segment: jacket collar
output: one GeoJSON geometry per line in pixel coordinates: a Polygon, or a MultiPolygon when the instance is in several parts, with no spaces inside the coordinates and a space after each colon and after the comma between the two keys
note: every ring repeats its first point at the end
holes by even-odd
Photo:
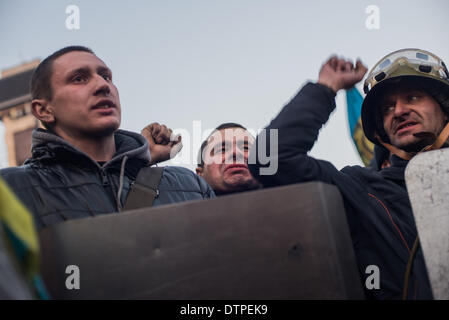
{"type": "MultiPolygon", "coordinates": [[[[33,131],[32,136],[32,158],[27,160],[26,163],[38,161],[61,162],[75,163],[80,165],[87,164],[92,164],[97,167],[101,168],[98,163],[81,150],[72,145],[54,133],[40,128],[33,131]]],[[[123,130],[117,130],[114,134],[116,149],[116,153],[112,159],[103,165],[103,168],[110,166],[114,166],[120,163],[122,159],[126,156],[130,159],[140,160],[143,163],[148,164],[150,160],[150,154],[147,140],[139,134],[123,130]]]]}
{"type": "Polygon", "coordinates": [[[404,175],[405,169],[409,161],[401,158],[393,154],[390,158],[390,160],[391,166],[383,169],[379,172],[383,177],[387,179],[394,180],[401,185],[405,186],[405,180],[404,175]]]}

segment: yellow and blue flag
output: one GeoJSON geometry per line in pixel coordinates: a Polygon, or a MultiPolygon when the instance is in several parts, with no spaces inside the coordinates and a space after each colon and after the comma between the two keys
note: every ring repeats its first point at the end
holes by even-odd
{"type": "Polygon", "coordinates": [[[28,282],[29,286],[33,292],[35,297],[43,299],[49,299],[48,295],[41,277],[39,273],[39,243],[37,233],[34,224],[33,218],[26,208],[17,198],[2,179],[0,177],[0,227],[5,232],[3,232],[10,249],[10,257],[16,261],[20,268],[20,272],[28,282]]]}
{"type": "Polygon", "coordinates": [[[351,136],[356,147],[358,151],[360,157],[365,166],[368,166],[370,162],[373,157],[374,151],[374,144],[366,138],[364,134],[362,125],[361,116],[361,109],[363,101],[363,98],[361,94],[358,89],[354,87],[346,91],[347,108],[347,112],[349,125],[351,136]]]}

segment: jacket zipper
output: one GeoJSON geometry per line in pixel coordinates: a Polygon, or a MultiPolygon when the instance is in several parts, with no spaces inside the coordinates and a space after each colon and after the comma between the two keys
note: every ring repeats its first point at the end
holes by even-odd
{"type": "Polygon", "coordinates": [[[100,171],[101,173],[101,177],[103,186],[105,186],[109,185],[109,181],[108,181],[106,172],[102,169],[100,171]]]}

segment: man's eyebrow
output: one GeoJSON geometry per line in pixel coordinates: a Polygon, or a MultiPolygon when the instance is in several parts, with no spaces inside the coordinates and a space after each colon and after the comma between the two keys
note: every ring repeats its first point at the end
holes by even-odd
{"type": "Polygon", "coordinates": [[[107,73],[112,74],[112,71],[108,68],[103,66],[100,66],[97,68],[97,72],[100,73],[107,73]]]}
{"type": "MultiPolygon", "coordinates": [[[[90,73],[91,69],[89,67],[85,66],[70,71],[68,74],[71,75],[78,73],[82,73],[86,74],[90,73]]],[[[112,71],[108,68],[103,66],[99,66],[96,70],[97,73],[108,73],[112,74],[112,71]]]]}
{"type": "Polygon", "coordinates": [[[68,77],[73,76],[75,74],[80,73],[87,74],[91,71],[88,70],[90,69],[86,67],[82,67],[72,70],[68,73],[68,77]]]}

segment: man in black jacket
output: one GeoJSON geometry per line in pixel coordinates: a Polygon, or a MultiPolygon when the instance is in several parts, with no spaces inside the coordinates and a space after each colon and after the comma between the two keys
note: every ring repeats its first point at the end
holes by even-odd
{"type": "MultiPolygon", "coordinates": [[[[90,49],[79,46],[65,47],[41,61],[32,78],[31,87],[33,116],[40,120],[46,129],[38,129],[33,132],[32,143],[32,158],[27,160],[24,166],[0,170],[0,174],[22,201],[34,215],[37,227],[42,228],[62,221],[121,211],[125,204],[130,189],[140,170],[150,164],[150,154],[146,139],[138,134],[118,129],[121,121],[121,109],[118,91],[112,80],[112,71],[90,49]]],[[[154,206],[190,200],[213,197],[214,193],[206,182],[188,169],[176,167],[165,167],[162,173],[154,206]]]]}
{"type": "Polygon", "coordinates": [[[330,162],[315,159],[307,155],[317,138],[319,131],[335,107],[335,95],[337,91],[351,87],[363,78],[366,69],[359,60],[355,67],[347,61],[333,57],[322,66],[317,84],[308,83],[282,110],[266,129],[278,129],[278,171],[272,175],[262,175],[259,170],[264,166],[259,163],[250,166],[251,173],[266,187],[311,181],[321,181],[336,185],[342,194],[359,269],[367,298],[386,299],[431,299],[432,295],[422,253],[417,244],[417,232],[404,179],[404,169],[411,157],[424,148],[429,149],[439,148],[448,137],[446,126],[449,107],[449,83],[447,69],[439,58],[428,52],[410,49],[393,53],[380,61],[372,70],[365,83],[366,96],[362,108],[362,118],[365,134],[374,143],[384,147],[391,152],[391,165],[379,170],[357,166],[348,166],[339,171],[330,162]],[[369,285],[370,270],[375,270],[379,271],[380,283],[378,287],[369,285]],[[410,275],[406,276],[407,263],[413,263],[410,275]]]}

